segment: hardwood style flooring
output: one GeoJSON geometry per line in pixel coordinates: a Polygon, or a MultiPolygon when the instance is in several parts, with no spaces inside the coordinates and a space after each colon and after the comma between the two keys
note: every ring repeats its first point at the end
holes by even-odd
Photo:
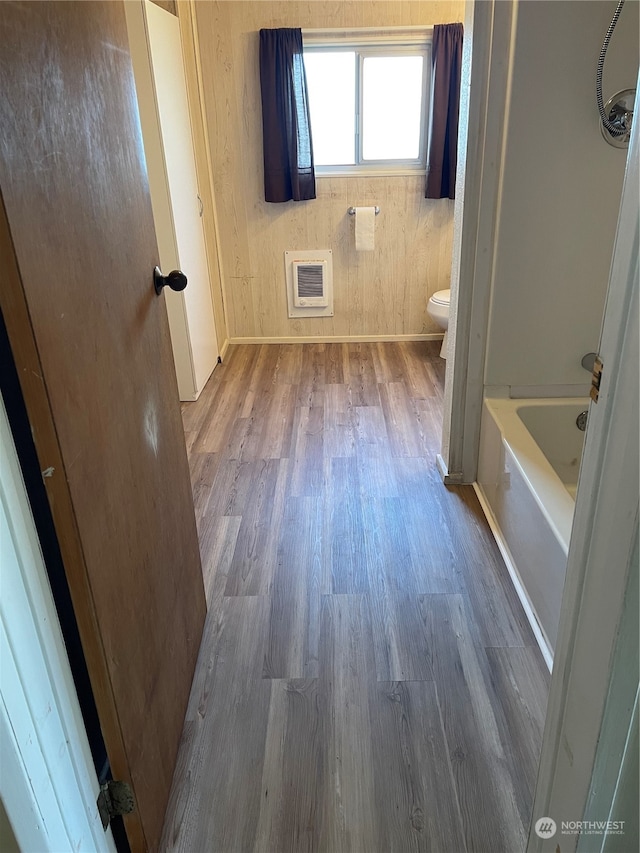
{"type": "Polygon", "coordinates": [[[471,486],[445,488],[435,469],[435,455],[439,448],[444,368],[435,343],[235,346],[214,374],[198,402],[183,407],[209,609],[164,830],[163,850],[193,853],[414,853],[517,853],[525,848],[548,689],[548,673],[471,486]]]}

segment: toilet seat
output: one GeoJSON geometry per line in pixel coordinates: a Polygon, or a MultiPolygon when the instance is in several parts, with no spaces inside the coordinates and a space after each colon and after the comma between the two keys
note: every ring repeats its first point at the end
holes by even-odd
{"type": "Polygon", "coordinates": [[[436,304],[450,306],[450,289],[445,289],[434,293],[429,300],[436,304]]]}

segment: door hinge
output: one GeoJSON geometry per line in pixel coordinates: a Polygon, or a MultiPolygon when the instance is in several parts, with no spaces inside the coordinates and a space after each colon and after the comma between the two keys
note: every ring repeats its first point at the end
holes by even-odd
{"type": "Polygon", "coordinates": [[[134,811],[135,807],[135,803],[132,791],[129,785],[125,782],[111,780],[101,785],[99,794],[97,800],[97,804],[103,827],[106,831],[111,819],[116,816],[128,814],[134,811]]]}
{"type": "Polygon", "coordinates": [[[598,355],[595,360],[591,380],[590,398],[596,403],[598,402],[599,393],[603,369],[603,363],[598,355]]]}

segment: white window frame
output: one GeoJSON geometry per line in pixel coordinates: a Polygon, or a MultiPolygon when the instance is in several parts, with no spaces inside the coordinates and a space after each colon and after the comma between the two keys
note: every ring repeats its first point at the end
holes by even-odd
{"type": "Polygon", "coordinates": [[[426,169],[431,111],[432,77],[432,28],[421,27],[391,30],[303,30],[303,53],[319,52],[352,51],[356,52],[356,105],[354,151],[355,164],[335,165],[315,165],[316,178],[343,176],[394,176],[424,174],[426,169]],[[421,123],[419,157],[415,159],[369,160],[365,161],[362,156],[363,141],[362,137],[363,69],[364,60],[370,56],[423,55],[423,84],[421,108],[422,119],[421,123]]]}

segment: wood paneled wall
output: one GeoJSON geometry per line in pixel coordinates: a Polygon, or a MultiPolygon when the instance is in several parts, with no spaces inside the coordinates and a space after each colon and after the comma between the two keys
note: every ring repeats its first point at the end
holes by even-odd
{"type": "Polygon", "coordinates": [[[425,311],[429,294],[449,286],[454,202],[425,200],[423,176],[368,178],[318,178],[316,200],[273,205],[264,202],[258,29],[265,27],[374,27],[428,25],[464,20],[464,0],[433,2],[426,0],[355,0],[351,2],[288,2],[267,0],[196,3],[198,33],[218,221],[229,338],[239,338],[340,337],[414,336],[438,331],[425,311]],[[284,271],[285,249],[333,249],[335,314],[332,318],[288,319],[284,271]],[[376,251],[355,253],[353,217],[347,216],[347,207],[378,204],[382,210],[376,221],[376,251]]]}

